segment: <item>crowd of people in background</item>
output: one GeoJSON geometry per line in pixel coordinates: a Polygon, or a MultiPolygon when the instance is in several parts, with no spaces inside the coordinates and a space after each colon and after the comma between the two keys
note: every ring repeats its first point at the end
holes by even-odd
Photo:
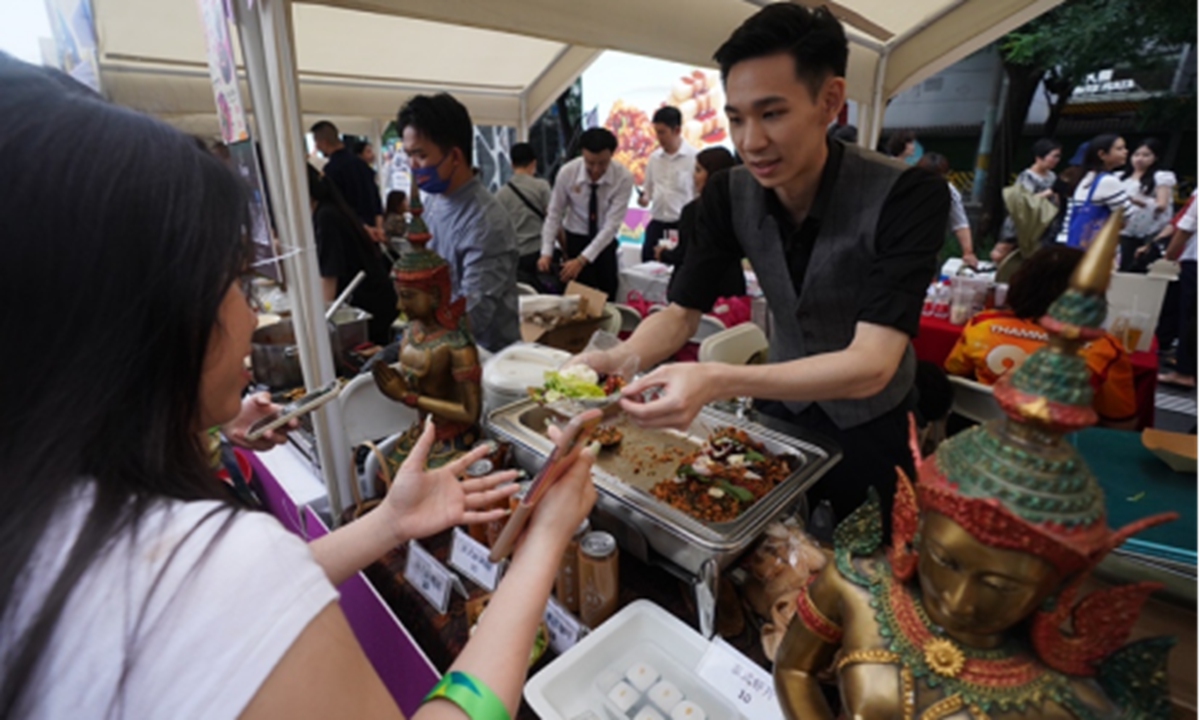
{"type": "MultiPolygon", "coordinates": [[[[440,246],[453,256],[456,292],[468,299],[473,324],[485,349],[500,349],[516,335],[515,282],[523,283],[540,292],[561,293],[574,280],[604,291],[614,301],[618,283],[618,232],[631,201],[648,210],[649,219],[643,231],[641,257],[681,268],[698,227],[699,199],[709,178],[741,162],[729,149],[718,146],[697,150],[682,138],[680,111],[664,105],[651,118],[658,145],[648,160],[644,184],[637,188],[628,169],[613,160],[618,138],[602,127],[581,134],[581,156],[562,165],[552,184],[538,175],[544,169],[530,143],[515,143],[510,150],[512,176],[490,197],[471,173],[470,117],[460,102],[445,94],[432,98],[415,98],[410,105],[430,108],[427,127],[437,126],[438,139],[418,129],[407,147],[423,156],[412,158],[422,192],[437,196],[426,212],[440,246]],[[450,139],[445,130],[448,117],[454,116],[460,138],[450,139]],[[515,249],[516,270],[507,271],[515,249]],[[464,187],[470,198],[458,197],[464,187]]],[[[1031,161],[1004,191],[1004,220],[983,264],[990,262],[998,281],[1011,282],[1042,248],[1059,244],[1082,249],[1114,210],[1125,214],[1118,270],[1144,273],[1153,261],[1169,256],[1168,249],[1182,214],[1174,215],[1175,174],[1164,166],[1162,145],[1154,138],[1144,138],[1131,150],[1119,134],[1103,134],[1081,145],[1062,171],[1063,145],[1050,137],[1034,142],[1031,161]]],[[[314,175],[314,220],[326,295],[340,291],[357,270],[387,265],[406,248],[408,197],[404,191],[391,191],[384,206],[373,174],[374,149],[361,138],[344,143],[335,126],[324,120],[311,127],[316,147],[328,159],[322,174],[314,175]],[[353,232],[344,217],[348,211],[361,225],[353,232]],[[383,252],[370,250],[369,240],[384,244],[383,252]]],[[[1194,312],[1184,307],[1195,297],[1194,240],[1182,243],[1171,259],[1182,260],[1183,277],[1171,287],[1157,335],[1168,367],[1160,378],[1165,382],[1194,387],[1194,329],[1185,325],[1194,312]]],[[[898,130],[881,145],[884,154],[942,177],[951,197],[946,229],[965,265],[978,271],[982,264],[961,191],[951,179],[948,157],[924,148],[912,130],[898,130]]],[[[379,291],[368,309],[380,319],[371,334],[382,338],[395,313],[383,310],[387,294],[379,291]]],[[[827,141],[855,145],[857,128],[836,122],[827,129],[827,141]]],[[[721,280],[722,297],[745,293],[744,278],[732,275],[721,280]]],[[[368,273],[378,287],[379,271],[368,273]]]]}
{"type": "MultiPolygon", "coordinates": [[[[1154,137],[1143,138],[1131,148],[1120,134],[1104,133],[1081,145],[1061,172],[1056,172],[1063,158],[1063,144],[1051,138],[1038,139],[1032,146],[1032,161],[1003,192],[1004,218],[988,256],[997,281],[1011,283],[1022,277],[1020,268],[1036,256],[1049,263],[1051,257],[1039,251],[1058,245],[1084,250],[1114,211],[1123,213],[1123,226],[1116,270],[1144,274],[1160,257],[1179,262],[1179,279],[1167,291],[1156,332],[1163,369],[1159,381],[1188,388],[1195,387],[1196,240],[1188,222],[1196,193],[1177,214],[1174,201],[1178,178],[1164,164],[1162,144],[1154,137]]],[[[948,160],[937,152],[925,152],[911,129],[893,132],[880,149],[900,161],[915,164],[946,176],[950,170],[948,160]]],[[[951,181],[951,210],[947,228],[956,239],[963,262],[973,269],[981,268],[961,194],[951,181]]],[[[955,361],[955,367],[964,373],[969,364],[955,361]]],[[[976,379],[987,380],[988,373],[975,373],[976,379]]],[[[846,126],[838,126],[829,132],[845,132],[846,126]]]]}

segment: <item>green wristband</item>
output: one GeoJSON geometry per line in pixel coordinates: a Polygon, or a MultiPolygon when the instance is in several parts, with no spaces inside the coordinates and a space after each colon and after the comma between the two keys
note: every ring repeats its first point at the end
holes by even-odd
{"type": "Polygon", "coordinates": [[[478,679],[459,671],[453,671],[446,674],[427,696],[423,702],[438,699],[448,700],[458,706],[473,720],[511,720],[508,710],[494,692],[478,679]]]}

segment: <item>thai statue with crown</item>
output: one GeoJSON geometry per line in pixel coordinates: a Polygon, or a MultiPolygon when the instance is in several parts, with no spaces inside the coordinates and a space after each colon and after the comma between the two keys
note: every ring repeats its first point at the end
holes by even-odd
{"type": "Polygon", "coordinates": [[[924,461],[917,457],[918,478],[914,486],[901,472],[895,501],[891,548],[882,547],[880,508],[873,498],[843,522],[835,532],[835,560],[813,579],[798,599],[797,612],[776,657],[775,683],[786,717],[807,720],[832,717],[817,677],[831,668],[836,677],[846,717],[923,719],[1048,718],[1151,718],[1169,715],[1165,660],[1173,641],[1163,637],[1125,644],[1145,600],[1159,586],[1146,582],[1094,592],[1079,601],[1080,587],[1100,560],[1134,533],[1173,518],[1173,514],[1152,517],[1116,531],[1107,526],[1103,492],[1064,434],[1095,423],[1088,367],[1077,352],[1082,343],[1097,335],[1106,313],[1105,294],[1121,220],[1115,215],[1076,270],[1069,288],[1041,321],[1052,341],[994,387],[1006,417],[952,436],[924,461]]]}
{"type": "Polygon", "coordinates": [[[465,299],[453,300],[448,264],[439,255],[424,246],[433,238],[422,218],[423,209],[418,188],[414,181],[410,204],[412,219],[406,236],[413,249],[403,254],[393,267],[392,275],[397,289],[398,305],[409,321],[401,340],[397,368],[380,362],[373,366],[373,378],[383,394],[418,410],[420,418],[398,441],[388,461],[392,475],[408,455],[419,436],[426,416],[432,416],[437,438],[428,456],[428,467],[439,467],[471,448],[480,438],[478,423],[481,411],[481,370],[477,349],[465,321],[465,299]]]}

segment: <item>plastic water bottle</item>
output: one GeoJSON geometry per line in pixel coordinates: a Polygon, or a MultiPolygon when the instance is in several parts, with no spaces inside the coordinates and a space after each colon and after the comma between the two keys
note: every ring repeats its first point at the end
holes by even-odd
{"type": "Polygon", "coordinates": [[[939,283],[934,302],[934,306],[933,317],[940,319],[948,319],[950,314],[950,307],[952,291],[948,280],[943,282],[939,283]]]}
{"type": "Polygon", "coordinates": [[[933,315],[934,311],[934,306],[938,287],[936,283],[931,283],[927,289],[927,292],[924,301],[922,311],[922,316],[928,317],[933,315]]]}

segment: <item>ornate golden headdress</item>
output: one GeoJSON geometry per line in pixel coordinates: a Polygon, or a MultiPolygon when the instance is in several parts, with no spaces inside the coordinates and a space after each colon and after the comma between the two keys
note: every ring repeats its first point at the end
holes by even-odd
{"type": "Polygon", "coordinates": [[[915,541],[919,511],[943,513],[987,546],[1033,554],[1050,562],[1069,583],[1048,607],[1036,613],[1032,641],[1044,663],[1071,675],[1094,675],[1099,662],[1124,644],[1145,600],[1160,585],[1139,583],[1092,594],[1076,606],[1074,599],[1083,580],[1107,554],[1137,532],[1177,518],[1175,512],[1154,516],[1114,531],[1107,526],[1103,491],[1074,446],[1063,435],[1096,423],[1089,370],[1079,350],[1084,343],[1101,336],[1106,312],[1105,296],[1121,225],[1121,213],[1114,214],[1073,274],[1070,288],[1053,304],[1040,322],[1052,335],[1049,344],[1032,355],[1018,370],[1001,378],[993,390],[1007,417],[967,430],[942,443],[929,459],[916,458],[919,479],[915,488],[901,472],[894,508],[891,559],[894,576],[906,581],[916,569],[915,541]],[[1065,635],[1061,625],[1072,617],[1073,633],[1065,635]]]}

